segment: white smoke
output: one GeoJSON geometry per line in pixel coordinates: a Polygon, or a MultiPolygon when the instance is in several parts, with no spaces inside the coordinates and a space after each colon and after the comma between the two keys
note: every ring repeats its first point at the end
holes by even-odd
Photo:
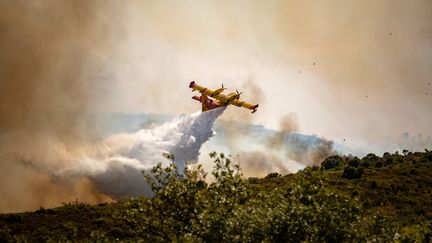
{"type": "Polygon", "coordinates": [[[179,170],[183,170],[186,162],[196,164],[201,146],[215,134],[213,127],[215,120],[224,112],[225,108],[219,108],[206,112],[199,112],[189,115],[185,115],[177,118],[172,121],[150,129],[143,129],[131,134],[117,134],[109,137],[98,146],[93,153],[71,163],[71,166],[56,173],[59,177],[66,176],[85,176],[91,178],[100,191],[115,197],[146,195],[151,195],[150,189],[143,178],[142,171],[148,171],[160,162],[163,166],[167,166],[171,162],[163,155],[169,153],[175,155],[175,162],[179,170]]]}

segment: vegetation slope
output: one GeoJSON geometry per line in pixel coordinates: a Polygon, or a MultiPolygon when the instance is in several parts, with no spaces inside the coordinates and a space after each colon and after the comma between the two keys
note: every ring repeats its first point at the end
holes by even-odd
{"type": "Polygon", "coordinates": [[[421,152],[385,153],[382,158],[371,153],[363,158],[348,156],[332,156],[324,160],[321,166],[309,167],[297,173],[283,176],[276,173],[269,174],[264,178],[244,178],[239,167],[229,157],[215,153],[210,154],[216,163],[212,174],[215,179],[211,184],[205,181],[206,175],[200,167],[180,173],[174,165],[167,168],[155,167],[152,173],[144,177],[151,184],[155,196],[151,198],[132,198],[110,204],[88,205],[77,202],[68,203],[59,208],[47,209],[41,208],[34,212],[0,215],[0,241],[105,241],[126,240],[150,242],[172,241],[195,242],[305,242],[359,242],[370,241],[427,242],[432,240],[432,151],[421,152]]]}

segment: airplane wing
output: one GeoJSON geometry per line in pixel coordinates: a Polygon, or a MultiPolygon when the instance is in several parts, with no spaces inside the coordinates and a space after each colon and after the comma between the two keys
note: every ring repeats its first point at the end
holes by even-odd
{"type": "Polygon", "coordinates": [[[234,100],[230,102],[230,104],[240,107],[242,107],[252,110],[252,113],[256,112],[258,107],[258,104],[254,105],[250,103],[240,100],[236,99],[238,100],[234,100]]]}
{"type": "Polygon", "coordinates": [[[196,90],[203,94],[205,94],[208,96],[212,97],[221,96],[223,97],[225,95],[221,94],[223,92],[224,88],[215,90],[212,90],[205,87],[199,85],[194,82],[196,81],[192,81],[189,86],[191,89],[192,87],[192,91],[194,91],[196,90]]]}

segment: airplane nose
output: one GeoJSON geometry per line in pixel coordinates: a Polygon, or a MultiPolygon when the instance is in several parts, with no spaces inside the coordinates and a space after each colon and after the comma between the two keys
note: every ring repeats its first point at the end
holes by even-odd
{"type": "Polygon", "coordinates": [[[195,81],[193,81],[189,84],[189,88],[193,88],[195,85],[195,81]]]}

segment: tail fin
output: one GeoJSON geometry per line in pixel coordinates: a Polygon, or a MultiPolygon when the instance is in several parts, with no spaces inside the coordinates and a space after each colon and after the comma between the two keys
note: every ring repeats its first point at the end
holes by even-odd
{"type": "Polygon", "coordinates": [[[189,89],[190,87],[192,90],[192,92],[196,90],[195,88],[194,88],[196,83],[194,82],[196,81],[191,81],[189,85],[189,89]]]}
{"type": "Polygon", "coordinates": [[[206,94],[204,93],[203,92],[201,96],[202,112],[209,110],[209,106],[208,108],[207,103],[208,98],[206,94]]]}
{"type": "Polygon", "coordinates": [[[257,104],[255,105],[250,108],[252,111],[252,113],[255,113],[256,112],[259,105],[257,104]]]}

